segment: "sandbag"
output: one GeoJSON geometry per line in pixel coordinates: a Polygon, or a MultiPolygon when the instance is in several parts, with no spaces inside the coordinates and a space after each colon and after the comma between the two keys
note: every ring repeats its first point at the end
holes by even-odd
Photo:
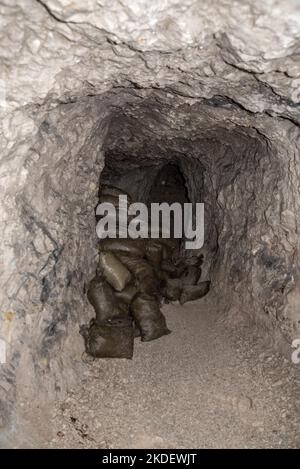
{"type": "Polygon", "coordinates": [[[168,273],[160,269],[156,269],[155,273],[158,279],[159,283],[159,289],[162,290],[166,285],[169,278],[169,277],[168,273]]]}
{"type": "Polygon", "coordinates": [[[119,196],[126,195],[127,197],[127,208],[124,204],[124,210],[128,211],[128,205],[132,202],[131,198],[127,193],[120,191],[119,193],[115,193],[115,195],[114,196],[115,189],[114,191],[112,187],[112,190],[104,191],[105,193],[101,192],[99,196],[99,203],[108,203],[112,204],[115,208],[119,208],[119,196]],[[106,193],[108,192],[110,192],[111,193],[106,193]]]}
{"type": "Polygon", "coordinates": [[[158,295],[158,288],[159,284],[158,279],[153,268],[148,261],[144,259],[139,257],[135,257],[122,254],[118,254],[119,259],[128,269],[131,273],[138,291],[150,295],[158,295]]]}
{"type": "Polygon", "coordinates": [[[137,293],[137,289],[135,285],[133,284],[129,284],[120,292],[115,292],[115,297],[122,302],[127,303],[125,304],[130,304],[134,297],[137,293]]]}
{"type": "Polygon", "coordinates": [[[149,232],[149,242],[151,242],[155,245],[160,245],[161,247],[161,255],[162,259],[170,259],[174,250],[178,244],[178,240],[176,240],[172,238],[160,238],[162,237],[156,238],[151,238],[151,234],[149,232]]]}
{"type": "Polygon", "coordinates": [[[159,268],[162,260],[163,254],[163,245],[155,240],[149,240],[151,239],[147,240],[145,244],[146,246],[145,254],[147,259],[150,263],[150,264],[156,268],[159,268]]]}
{"type": "Polygon", "coordinates": [[[103,215],[98,214],[96,209],[96,218],[97,224],[101,220],[105,219],[105,223],[112,227],[116,226],[116,232],[117,236],[124,233],[127,237],[127,231],[128,225],[132,217],[128,216],[127,211],[127,207],[123,207],[119,208],[118,204],[120,204],[118,200],[110,197],[100,198],[99,203],[110,203],[114,206],[115,210],[105,210],[103,215]]]}
{"type": "Polygon", "coordinates": [[[183,273],[185,269],[185,265],[181,262],[176,264],[171,260],[163,260],[161,263],[161,269],[168,274],[170,278],[180,278],[183,273]]]}
{"type": "Polygon", "coordinates": [[[128,215],[128,205],[131,204],[131,198],[125,193],[115,188],[109,188],[108,190],[104,190],[105,193],[102,192],[99,197],[99,203],[110,203],[115,207],[115,211],[111,212],[107,212],[103,215],[96,215],[96,220],[97,222],[104,218],[107,223],[114,225],[116,220],[117,226],[117,235],[125,233],[126,235],[128,224],[132,218],[132,217],[128,215]],[[123,195],[121,194],[127,195],[127,206],[123,206],[119,207],[119,195],[123,195]]]}
{"type": "Polygon", "coordinates": [[[135,256],[143,257],[145,253],[145,239],[113,239],[107,238],[99,241],[99,246],[101,251],[109,251],[117,255],[119,254],[125,254],[135,256]]]}
{"type": "Polygon", "coordinates": [[[201,277],[202,271],[201,266],[203,262],[203,254],[195,256],[183,259],[183,263],[185,266],[185,268],[181,276],[180,276],[184,285],[196,285],[199,281],[201,277]]]}
{"type": "MultiPolygon", "coordinates": [[[[100,222],[103,217],[96,217],[97,223],[97,229],[96,227],[97,234],[100,240],[100,242],[109,239],[115,240],[116,239],[123,239],[127,238],[128,234],[128,226],[129,220],[126,221],[122,220],[121,221],[112,214],[108,214],[110,215],[104,216],[106,221],[100,222]],[[101,222],[101,230],[99,224],[101,222]]],[[[118,217],[118,214],[115,215],[118,217]]]]}
{"type": "Polygon", "coordinates": [[[165,272],[169,274],[170,274],[170,276],[174,274],[176,270],[175,264],[172,261],[168,260],[163,260],[161,263],[161,269],[165,272]]]}
{"type": "Polygon", "coordinates": [[[127,195],[128,201],[129,202],[130,201],[131,203],[131,198],[129,194],[122,189],[120,189],[116,187],[107,185],[103,185],[100,189],[100,198],[106,196],[118,198],[119,195],[127,195]]]}
{"type": "Polygon", "coordinates": [[[180,279],[168,279],[166,283],[166,285],[163,291],[165,297],[170,301],[177,301],[180,299],[182,291],[182,283],[180,279]]]}
{"type": "Polygon", "coordinates": [[[173,248],[169,246],[165,245],[163,245],[162,256],[163,259],[166,260],[170,260],[172,257],[173,252],[173,248]]]}
{"type": "Polygon", "coordinates": [[[203,281],[205,282],[201,282],[197,285],[193,286],[183,286],[182,292],[180,298],[180,304],[183,304],[189,301],[191,301],[204,297],[208,292],[210,288],[210,281],[203,281]]]}
{"type": "Polygon", "coordinates": [[[171,234],[170,227],[163,225],[160,221],[157,225],[154,221],[155,220],[151,220],[151,224],[148,229],[149,238],[156,239],[161,239],[161,238],[165,239],[169,239],[171,238],[171,234]],[[158,237],[156,238],[152,237],[152,233],[158,237]]]}
{"type": "Polygon", "coordinates": [[[131,359],[133,355],[134,339],[134,331],[132,324],[128,325],[98,325],[92,320],[89,327],[83,325],[80,329],[80,334],[84,337],[86,352],[96,358],[124,358],[131,359]]]}
{"type": "MultiPolygon", "coordinates": [[[[112,204],[115,208],[119,208],[119,195],[118,197],[108,196],[109,195],[102,196],[102,194],[99,198],[99,203],[108,203],[112,204]]],[[[121,208],[125,210],[125,208],[127,213],[128,206],[131,202],[127,199],[127,207],[124,203],[124,208],[122,205],[121,208]]]]}
{"type": "Polygon", "coordinates": [[[179,241],[179,239],[169,238],[164,238],[160,237],[155,240],[161,243],[161,244],[172,251],[177,247],[178,247],[179,241]]]}
{"type": "Polygon", "coordinates": [[[134,323],[134,338],[136,338],[141,337],[141,333],[139,328],[135,322],[134,323]]]}
{"type": "Polygon", "coordinates": [[[195,265],[190,265],[185,268],[183,273],[180,277],[183,285],[196,285],[200,279],[202,271],[201,269],[202,268],[195,265]]]}
{"type": "Polygon", "coordinates": [[[165,319],[163,315],[160,310],[159,305],[157,300],[147,295],[139,294],[134,299],[131,305],[131,311],[134,318],[136,324],[140,331],[141,335],[141,341],[150,341],[158,338],[171,332],[166,325],[165,319]]]}
{"type": "Polygon", "coordinates": [[[96,314],[95,323],[100,324],[107,322],[111,322],[115,319],[126,318],[130,317],[129,309],[128,304],[121,299],[116,297],[113,288],[107,283],[103,277],[96,275],[89,284],[87,293],[87,297],[94,309],[96,314]]]}
{"type": "Polygon", "coordinates": [[[129,271],[120,261],[116,256],[110,252],[99,252],[99,265],[98,270],[103,273],[105,280],[117,291],[122,291],[131,279],[131,275],[129,271]]]}

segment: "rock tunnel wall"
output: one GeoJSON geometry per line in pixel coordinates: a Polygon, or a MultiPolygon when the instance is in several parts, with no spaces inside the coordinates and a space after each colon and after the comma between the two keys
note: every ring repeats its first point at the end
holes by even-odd
{"type": "Polygon", "coordinates": [[[1,159],[1,336],[7,347],[6,363],[1,365],[0,395],[2,426],[13,430],[17,422],[17,402],[25,395],[34,398],[45,396],[50,400],[74,384],[81,369],[82,342],[78,329],[93,313],[85,298],[85,287],[96,266],[97,244],[94,213],[100,175],[105,163],[122,188],[135,187],[134,197],[143,200],[162,165],[172,161],[178,163],[186,180],[191,200],[204,201],[206,208],[206,242],[203,249],[207,261],[205,275],[213,280],[213,293],[219,297],[220,311],[247,317],[264,328],[266,336],[289,343],[300,334],[299,233],[299,64],[296,39],[299,28],[291,2],[281,2],[285,12],[256,2],[252,8],[244,1],[239,8],[226,1],[214,2],[187,2],[184,10],[171,0],[163,6],[134,1],[130,18],[117,2],[110,10],[91,1],[85,11],[74,1],[72,8],[62,2],[22,0],[2,4],[3,26],[1,53],[4,67],[1,82],[1,137],[3,144],[1,159]],[[143,23],[148,14],[153,20],[152,33],[143,23]]]}

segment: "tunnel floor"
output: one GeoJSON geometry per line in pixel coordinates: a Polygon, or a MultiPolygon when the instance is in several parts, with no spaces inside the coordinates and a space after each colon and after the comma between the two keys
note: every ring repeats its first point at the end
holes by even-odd
{"type": "MultiPolygon", "coordinates": [[[[218,314],[210,296],[200,301],[181,306],[177,304],[166,305],[163,310],[173,334],[152,342],[142,344],[137,338],[133,360],[102,359],[86,364],[86,370],[76,391],[70,391],[68,397],[59,404],[50,418],[48,428],[43,424],[43,433],[39,432],[41,446],[53,448],[218,448],[281,448],[294,448],[300,445],[298,414],[296,410],[296,374],[288,359],[276,355],[261,342],[250,335],[250,330],[244,324],[234,331],[218,314]]],[[[34,409],[30,414],[30,419],[35,420],[34,409]]]]}

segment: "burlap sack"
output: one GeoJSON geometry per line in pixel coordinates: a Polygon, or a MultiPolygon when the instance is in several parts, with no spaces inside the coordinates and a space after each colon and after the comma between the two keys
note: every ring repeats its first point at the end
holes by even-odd
{"type": "Polygon", "coordinates": [[[122,302],[123,302],[129,305],[132,301],[134,297],[137,293],[137,289],[135,285],[132,283],[131,283],[125,287],[121,292],[115,292],[115,297],[122,302]]]}
{"type": "Polygon", "coordinates": [[[166,285],[163,291],[164,296],[170,301],[177,301],[180,299],[182,291],[182,284],[181,279],[168,279],[166,283],[166,285]]]}
{"type": "Polygon", "coordinates": [[[107,185],[103,185],[100,189],[99,193],[99,197],[107,197],[105,196],[111,197],[118,198],[119,195],[127,195],[128,201],[128,203],[131,203],[131,198],[129,194],[122,189],[120,189],[116,187],[107,185]]]}
{"type": "Polygon", "coordinates": [[[191,301],[196,300],[203,297],[209,292],[210,286],[210,281],[203,281],[205,282],[201,282],[197,285],[193,286],[183,286],[182,292],[180,298],[180,304],[183,304],[189,301],[191,301]]]}
{"type": "Polygon", "coordinates": [[[81,335],[84,336],[86,352],[96,358],[124,358],[131,359],[133,355],[134,339],[134,331],[132,324],[128,325],[98,325],[92,320],[89,326],[82,326],[80,330],[81,335]]]}
{"type": "Polygon", "coordinates": [[[122,291],[125,287],[131,280],[131,276],[130,272],[120,261],[113,253],[109,252],[99,252],[99,259],[98,272],[102,273],[106,281],[117,291],[122,291]]]}
{"type": "Polygon", "coordinates": [[[135,257],[128,255],[118,254],[118,258],[127,268],[131,273],[135,284],[138,291],[150,295],[158,295],[158,290],[159,282],[154,270],[147,260],[139,257],[135,257]]]}
{"type": "Polygon", "coordinates": [[[111,239],[107,238],[100,241],[99,246],[100,250],[105,252],[109,251],[117,255],[119,254],[123,254],[135,256],[143,257],[145,253],[145,240],[141,239],[111,239]]]}
{"type": "Polygon", "coordinates": [[[160,310],[159,306],[158,301],[153,298],[147,295],[139,294],[134,299],[131,305],[131,311],[134,318],[136,324],[140,331],[142,341],[150,341],[158,338],[162,336],[170,333],[170,332],[166,325],[165,319],[163,315],[160,310]]]}
{"type": "Polygon", "coordinates": [[[200,279],[202,271],[201,269],[202,268],[195,265],[188,265],[184,270],[183,274],[180,276],[183,285],[196,285],[200,279]]]}
{"type": "Polygon", "coordinates": [[[185,265],[181,262],[176,264],[171,260],[166,260],[166,259],[161,262],[161,269],[168,274],[170,278],[180,278],[183,273],[185,269],[185,265]]]}
{"type": "Polygon", "coordinates": [[[145,254],[147,259],[151,265],[155,268],[159,268],[163,257],[163,245],[157,241],[155,240],[147,239],[145,245],[146,245],[145,254]]]}
{"type": "Polygon", "coordinates": [[[94,309],[96,314],[95,322],[98,324],[102,324],[106,322],[110,322],[115,319],[126,318],[130,317],[129,309],[129,305],[120,298],[116,297],[115,292],[112,287],[108,284],[104,278],[96,275],[91,281],[89,285],[87,293],[87,297],[94,309]]]}

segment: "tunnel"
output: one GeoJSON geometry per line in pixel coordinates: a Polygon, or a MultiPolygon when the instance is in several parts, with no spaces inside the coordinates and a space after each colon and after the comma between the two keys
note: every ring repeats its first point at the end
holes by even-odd
{"type": "MultiPolygon", "coordinates": [[[[144,28],[139,8],[131,10],[134,20],[122,19],[123,6],[116,6],[104,25],[100,22],[109,8],[90,1],[91,13],[75,3],[71,10],[61,2],[24,0],[4,6],[8,43],[14,41],[16,68],[11,72],[12,57],[7,53],[4,77],[5,99],[1,97],[3,152],[1,159],[1,308],[0,339],[5,355],[0,364],[0,442],[3,447],[172,448],[181,447],[299,447],[299,355],[291,355],[300,337],[299,226],[299,100],[297,74],[299,62],[287,37],[294,38],[296,29],[289,9],[278,17],[275,10],[270,17],[270,30],[252,28],[252,16],[266,22],[265,12],[251,11],[247,1],[240,13],[225,5],[222,19],[217,11],[199,13],[195,5],[182,13],[168,0],[165,10],[154,1],[155,35],[144,28]],[[145,345],[136,339],[133,360],[87,359],[80,327],[93,319],[94,311],[87,298],[87,288],[96,271],[99,254],[95,212],[102,185],[117,187],[138,203],[204,203],[204,245],[196,252],[203,257],[201,280],[210,282],[210,290],[206,297],[182,306],[176,301],[162,306],[171,334],[145,345]],[[185,36],[183,23],[191,28],[192,39],[185,36]],[[279,46],[270,48],[276,30],[279,46]],[[206,24],[206,33],[200,34],[197,24],[206,24]],[[242,34],[253,40],[239,42],[242,34]]],[[[195,252],[184,249],[181,239],[180,255],[189,259],[195,252]]]]}

